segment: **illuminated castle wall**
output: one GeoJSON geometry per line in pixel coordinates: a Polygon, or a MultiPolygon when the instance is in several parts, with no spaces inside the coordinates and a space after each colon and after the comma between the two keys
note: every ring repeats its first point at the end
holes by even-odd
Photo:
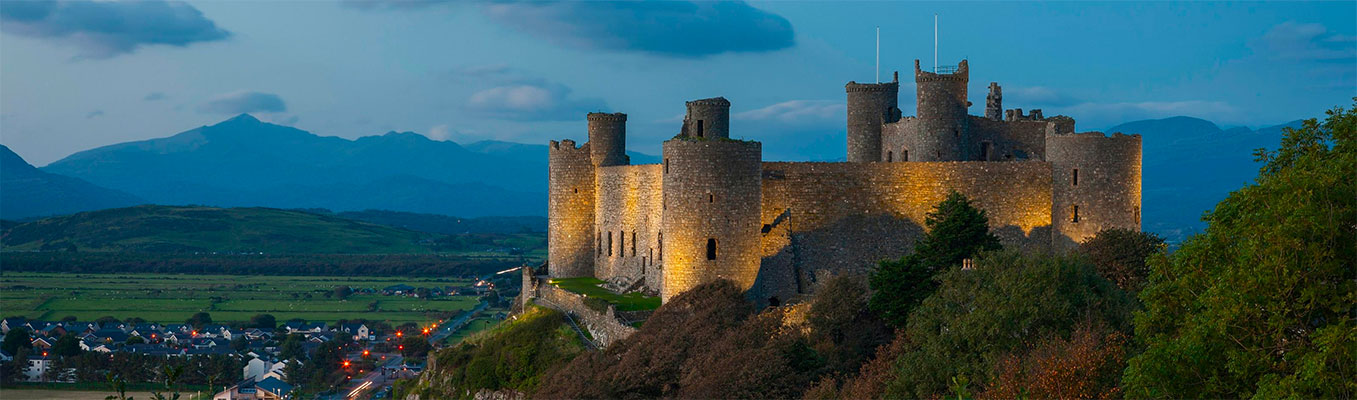
{"type": "Polygon", "coordinates": [[[1138,135],[1074,133],[1074,119],[1062,116],[1047,118],[1038,110],[1003,110],[1001,87],[991,82],[984,117],[967,114],[968,62],[946,73],[920,71],[916,60],[917,115],[902,118],[898,105],[898,82],[847,85],[847,162],[763,162],[759,142],[729,139],[730,104],[724,97],[690,101],[680,134],[664,143],[661,164],[630,165],[625,152],[625,114],[589,113],[589,142],[577,147],[574,141],[550,142],[549,236],[548,273],[552,278],[593,276],[616,283],[618,287],[654,291],[666,300],[701,283],[720,278],[731,279],[749,289],[751,296],[764,301],[786,301],[812,291],[830,275],[865,272],[879,260],[904,256],[924,230],[925,215],[952,190],[963,193],[988,214],[991,227],[1005,245],[1035,251],[1065,251],[1104,228],[1140,229],[1141,140],[1138,135]]]}

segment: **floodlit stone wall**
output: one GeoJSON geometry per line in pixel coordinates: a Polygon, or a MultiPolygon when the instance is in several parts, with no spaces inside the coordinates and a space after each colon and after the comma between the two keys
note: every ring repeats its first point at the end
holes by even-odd
{"type": "Polygon", "coordinates": [[[610,305],[602,312],[592,309],[585,304],[583,296],[557,287],[548,283],[540,283],[537,290],[537,300],[539,304],[557,309],[570,314],[582,328],[586,329],[600,347],[605,347],[634,333],[637,329],[620,321],[617,317],[615,307],[610,305]]]}
{"type": "Polygon", "coordinates": [[[589,143],[576,147],[573,140],[564,140],[560,142],[553,141],[549,143],[548,178],[548,274],[553,277],[568,277],[593,276],[594,252],[595,179],[589,143]]]}
{"type": "Polygon", "coordinates": [[[1141,136],[1116,133],[1109,136],[1098,131],[1066,135],[1052,135],[1047,138],[1047,156],[1053,165],[1054,199],[1052,214],[1057,235],[1053,239],[1055,249],[1068,250],[1104,229],[1119,228],[1140,231],[1141,201],[1142,157],[1141,136]]]}
{"type": "Polygon", "coordinates": [[[656,253],[662,213],[662,164],[641,165],[601,167],[597,170],[597,204],[594,216],[597,227],[595,238],[596,250],[594,260],[596,277],[606,280],[622,278],[629,282],[645,278],[645,287],[660,288],[662,265],[656,253]]]}
{"type": "Polygon", "coordinates": [[[679,138],[664,142],[662,166],[663,184],[662,228],[663,242],[663,285],[660,291],[663,301],[703,283],[719,279],[730,279],[745,288],[751,287],[757,275],[760,262],[759,222],[761,199],[761,143],[725,139],[699,140],[679,138]]]}

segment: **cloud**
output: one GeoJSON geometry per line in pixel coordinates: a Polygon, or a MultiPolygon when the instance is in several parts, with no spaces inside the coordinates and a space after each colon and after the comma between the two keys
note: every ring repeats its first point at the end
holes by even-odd
{"type": "Polygon", "coordinates": [[[95,110],[86,114],[85,118],[90,119],[104,115],[104,111],[100,110],[95,110]]]}
{"type": "Polygon", "coordinates": [[[795,44],[793,28],[785,18],[753,7],[743,1],[725,2],[668,2],[628,2],[548,2],[492,3],[485,6],[484,12],[500,22],[559,44],[577,48],[619,51],[633,51],[666,56],[695,58],[727,53],[774,51],[791,47],[795,44]]]}
{"type": "Polygon", "coordinates": [[[587,112],[604,110],[607,105],[599,98],[574,98],[571,94],[572,90],[563,85],[544,82],[519,82],[494,87],[479,91],[471,95],[468,99],[466,107],[470,110],[492,118],[511,120],[527,120],[544,121],[582,119],[587,112]]]}
{"type": "Polygon", "coordinates": [[[198,111],[204,113],[236,114],[258,112],[286,112],[286,106],[283,100],[275,94],[249,91],[238,91],[217,96],[198,107],[198,111]]]}
{"type": "Polygon", "coordinates": [[[736,113],[731,117],[737,120],[768,122],[774,122],[786,124],[821,124],[831,120],[840,123],[845,121],[846,106],[843,102],[824,100],[791,100],[748,111],[736,113]]]}
{"type": "Polygon", "coordinates": [[[197,9],[185,2],[156,0],[107,2],[101,1],[38,0],[34,1],[6,1],[0,9],[0,30],[16,35],[56,40],[72,44],[80,49],[79,58],[107,58],[133,52],[144,45],[168,45],[182,47],[198,42],[207,42],[227,39],[232,33],[218,27],[197,9]]]}
{"type": "Polygon", "coordinates": [[[1289,21],[1270,28],[1263,36],[1252,43],[1251,47],[1259,54],[1272,59],[1301,62],[1325,62],[1350,63],[1357,59],[1357,37],[1331,33],[1322,24],[1314,23],[1305,24],[1289,21]]]}
{"type": "Polygon", "coordinates": [[[143,99],[145,101],[156,101],[161,100],[166,98],[165,94],[161,92],[151,92],[146,95],[143,99]]]}
{"type": "Polygon", "coordinates": [[[1036,87],[1024,87],[1002,88],[1005,106],[1014,105],[1021,105],[1026,108],[1032,108],[1032,106],[1053,106],[1057,107],[1074,105],[1080,102],[1076,99],[1067,95],[1048,87],[1034,86],[1036,87]]]}
{"type": "Polygon", "coordinates": [[[439,125],[430,128],[428,136],[426,135],[429,139],[437,141],[446,141],[452,139],[452,132],[447,124],[439,125]]]}

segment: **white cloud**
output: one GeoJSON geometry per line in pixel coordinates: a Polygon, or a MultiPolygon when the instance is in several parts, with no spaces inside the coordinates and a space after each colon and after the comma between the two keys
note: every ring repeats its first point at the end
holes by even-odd
{"type": "Polygon", "coordinates": [[[425,135],[432,140],[439,141],[446,141],[451,139],[452,133],[448,125],[442,124],[433,127],[429,129],[429,134],[425,135]]]}
{"type": "Polygon", "coordinates": [[[1273,27],[1252,45],[1255,51],[1266,57],[1283,60],[1304,62],[1308,61],[1323,62],[1351,62],[1357,58],[1357,37],[1332,33],[1323,25],[1318,23],[1300,23],[1289,21],[1273,27]]]}
{"type": "Polygon", "coordinates": [[[607,107],[601,99],[591,98],[577,98],[571,95],[571,90],[562,84],[542,83],[514,83],[485,89],[472,94],[467,101],[467,109],[492,118],[511,120],[534,120],[541,121],[556,120],[583,119],[586,113],[592,111],[602,111],[607,107]]]}
{"type": "Polygon", "coordinates": [[[738,120],[759,121],[771,121],[788,124],[805,123],[821,124],[829,120],[840,122],[845,121],[846,105],[841,102],[825,100],[790,100],[757,109],[733,114],[733,118],[738,120]]]}

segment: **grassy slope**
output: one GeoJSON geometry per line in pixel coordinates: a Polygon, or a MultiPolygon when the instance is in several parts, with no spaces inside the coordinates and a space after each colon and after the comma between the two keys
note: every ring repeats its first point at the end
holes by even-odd
{"type": "Polygon", "coordinates": [[[139,206],[127,208],[102,210],[40,220],[16,226],[6,231],[0,241],[6,250],[16,251],[65,248],[73,245],[80,251],[262,252],[272,254],[308,254],[312,253],[351,254],[427,253],[429,249],[419,244],[422,234],[397,228],[302,212],[263,208],[220,208],[189,206],[139,206]]]}
{"type": "Polygon", "coordinates": [[[660,297],[648,296],[638,293],[617,294],[599,286],[604,281],[591,277],[582,277],[578,278],[568,278],[552,279],[550,283],[560,288],[592,298],[601,299],[616,306],[617,311],[629,311],[650,310],[658,308],[661,302],[660,297]]]}

